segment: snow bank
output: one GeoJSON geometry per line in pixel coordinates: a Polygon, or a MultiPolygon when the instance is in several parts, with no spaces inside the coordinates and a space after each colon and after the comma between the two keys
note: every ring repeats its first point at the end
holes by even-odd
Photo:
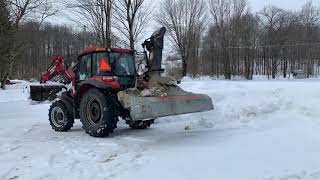
{"type": "MultiPolygon", "coordinates": [[[[17,101],[25,101],[28,99],[29,95],[29,84],[25,81],[20,81],[15,84],[6,86],[6,90],[0,90],[0,103],[10,102],[17,101]]],[[[3,103],[2,105],[4,105],[3,103]]],[[[1,105],[0,107],[1,109],[1,105]]]]}
{"type": "MultiPolygon", "coordinates": [[[[320,78],[320,77],[314,77],[303,79],[295,79],[291,74],[290,77],[289,77],[284,78],[283,76],[278,76],[274,79],[272,79],[272,76],[269,76],[269,78],[265,75],[254,75],[252,80],[255,81],[280,81],[278,80],[285,81],[291,80],[296,81],[314,81],[314,80],[318,81],[320,78]]],[[[216,77],[207,76],[203,76],[193,77],[187,76],[182,79],[182,81],[199,81],[218,80],[226,80],[224,76],[222,75],[218,77],[214,76],[216,77]]],[[[248,81],[245,77],[241,76],[232,76],[231,81],[248,81]]]]}
{"type": "Polygon", "coordinates": [[[213,77],[207,76],[203,76],[195,78],[188,76],[184,76],[186,77],[183,77],[182,81],[191,81],[200,80],[204,81],[211,80],[216,80],[218,79],[213,77]]]}
{"type": "Polygon", "coordinates": [[[117,180],[148,179],[156,180],[171,179],[182,180],[207,179],[230,180],[289,180],[293,179],[308,180],[315,180],[320,179],[320,102],[320,80],[280,80],[266,81],[262,80],[252,81],[222,81],[203,78],[202,80],[185,79],[181,85],[185,90],[207,94],[213,98],[216,110],[208,112],[163,118],[158,119],[154,125],[149,130],[130,130],[124,122],[119,122],[119,127],[111,138],[94,138],[87,136],[78,120],[71,132],[61,133],[52,131],[47,120],[48,104],[31,105],[27,98],[28,94],[23,86],[11,86],[7,91],[0,91],[0,157],[0,179],[96,179],[100,180],[109,179],[117,180]]]}

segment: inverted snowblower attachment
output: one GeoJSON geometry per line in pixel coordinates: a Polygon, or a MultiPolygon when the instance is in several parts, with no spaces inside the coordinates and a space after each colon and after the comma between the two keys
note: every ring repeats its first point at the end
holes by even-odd
{"type": "Polygon", "coordinates": [[[131,118],[135,121],[138,120],[154,119],[160,117],[192,113],[209,111],[214,109],[211,98],[206,95],[187,92],[181,89],[171,77],[162,77],[161,74],[165,69],[161,69],[162,57],[162,53],[166,29],[163,27],[157,31],[148,39],[142,44],[143,48],[148,49],[144,51],[148,70],[137,84],[138,88],[125,90],[118,93],[118,99],[124,108],[130,111],[131,118]],[[138,87],[142,84],[143,88],[138,87]]]}
{"type": "Polygon", "coordinates": [[[167,95],[161,96],[152,96],[146,97],[136,91],[123,91],[118,94],[119,101],[122,103],[123,107],[129,110],[132,120],[141,120],[154,119],[160,117],[164,117],[169,116],[200,112],[209,111],[214,109],[211,98],[209,96],[200,94],[194,94],[183,90],[177,86],[168,86],[164,93],[167,95]]]}

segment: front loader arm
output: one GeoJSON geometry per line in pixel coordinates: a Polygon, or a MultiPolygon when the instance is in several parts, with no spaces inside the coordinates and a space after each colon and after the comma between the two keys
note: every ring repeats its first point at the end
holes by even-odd
{"type": "Polygon", "coordinates": [[[71,70],[66,70],[64,66],[63,59],[63,57],[59,55],[57,55],[54,60],[54,61],[45,72],[42,73],[40,82],[43,83],[45,83],[50,80],[56,76],[61,75],[68,81],[70,81],[72,85],[71,90],[71,94],[73,97],[76,93],[75,88],[75,73],[71,70]]]}
{"type": "Polygon", "coordinates": [[[45,72],[42,73],[41,78],[41,83],[45,83],[50,80],[54,77],[58,75],[64,74],[65,70],[63,62],[63,57],[58,55],[58,56],[55,57],[54,61],[45,72]]]}

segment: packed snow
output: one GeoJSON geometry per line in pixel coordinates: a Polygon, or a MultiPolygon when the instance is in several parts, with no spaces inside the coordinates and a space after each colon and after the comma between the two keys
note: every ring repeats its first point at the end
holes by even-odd
{"type": "Polygon", "coordinates": [[[320,80],[283,80],[228,81],[214,80],[210,78],[194,79],[183,79],[181,86],[186,90],[194,92],[207,94],[213,98],[215,107],[214,111],[158,119],[150,129],[144,130],[131,130],[124,122],[119,122],[119,127],[111,137],[105,138],[94,138],[87,135],[78,120],[71,132],[62,133],[53,131],[49,125],[47,114],[50,103],[36,104],[28,100],[29,92],[27,82],[21,81],[14,85],[8,86],[7,90],[0,90],[0,180],[10,180],[14,179],[29,180],[55,180],[66,179],[85,180],[89,179],[102,180],[132,180],[137,179],[144,180],[162,180],[167,179],[186,180],[320,180],[320,80]]]}

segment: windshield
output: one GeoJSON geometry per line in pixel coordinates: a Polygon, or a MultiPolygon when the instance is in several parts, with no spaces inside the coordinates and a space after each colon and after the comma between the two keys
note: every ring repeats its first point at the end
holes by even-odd
{"type": "Polygon", "coordinates": [[[109,55],[109,59],[111,67],[112,70],[115,75],[120,76],[130,76],[135,75],[135,66],[133,56],[132,54],[124,53],[110,53],[109,55]]]}
{"type": "Polygon", "coordinates": [[[100,53],[94,53],[93,56],[93,71],[94,75],[100,75],[105,76],[105,75],[126,76],[134,76],[136,71],[133,56],[133,54],[125,53],[114,53],[116,52],[109,53],[109,57],[107,52],[102,52],[100,53]],[[101,63],[104,61],[110,65],[112,73],[111,73],[107,71],[101,71],[100,69],[101,63]]]}

